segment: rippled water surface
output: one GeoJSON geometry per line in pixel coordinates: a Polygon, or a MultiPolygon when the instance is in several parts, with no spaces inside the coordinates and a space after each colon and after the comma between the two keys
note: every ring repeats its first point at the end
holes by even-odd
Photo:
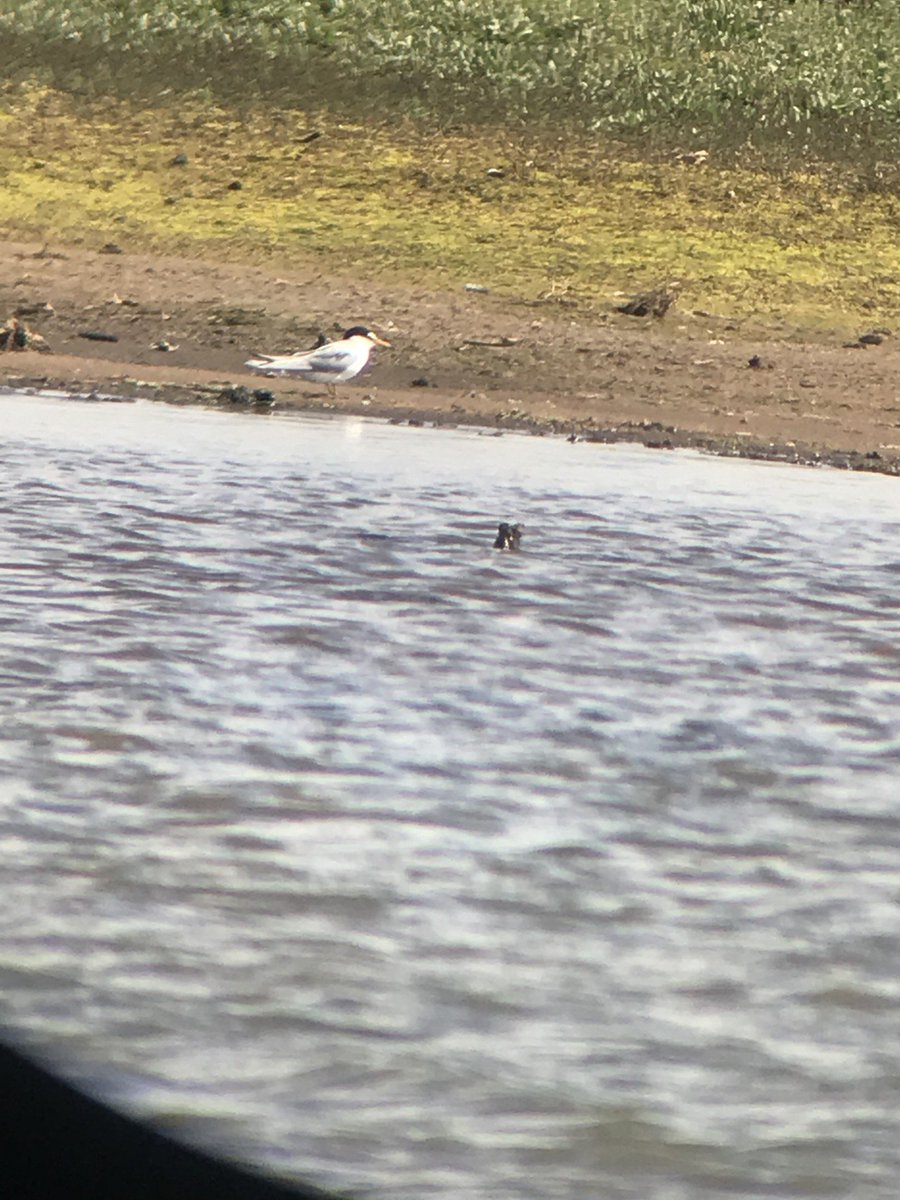
{"type": "Polygon", "coordinates": [[[4,715],[0,747],[0,992],[5,1022],[102,1094],[195,1140],[286,1173],[392,1200],[689,1200],[724,1197],[895,1197],[900,1168],[900,497],[896,480],[538,439],[324,420],[0,396],[0,664],[4,715]],[[490,549],[498,519],[527,525],[519,555],[490,549]]]}

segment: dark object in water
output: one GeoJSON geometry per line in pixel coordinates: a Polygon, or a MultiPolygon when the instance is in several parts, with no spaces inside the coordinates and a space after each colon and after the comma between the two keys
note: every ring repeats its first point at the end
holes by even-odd
{"type": "Polygon", "coordinates": [[[500,550],[518,550],[520,547],[520,542],[522,534],[522,527],[518,524],[511,525],[505,522],[501,522],[498,529],[498,533],[494,543],[494,548],[500,550]]]}
{"type": "Polygon", "coordinates": [[[61,1200],[65,1197],[87,1196],[94,1200],[326,1200],[334,1195],[304,1184],[290,1185],[258,1174],[190,1148],[84,1094],[12,1048],[0,1044],[0,1160],[2,1164],[3,1194],[18,1200],[61,1200]]]}
{"type": "Polygon", "coordinates": [[[116,343],[119,339],[117,335],[101,331],[87,330],[85,331],[80,331],[78,335],[81,338],[94,341],[116,343]]]}

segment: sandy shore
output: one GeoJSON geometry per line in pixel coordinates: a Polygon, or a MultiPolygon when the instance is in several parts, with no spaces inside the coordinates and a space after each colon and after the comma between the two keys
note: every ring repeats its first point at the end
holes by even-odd
{"type": "Polygon", "coordinates": [[[51,351],[0,351],[0,385],[156,397],[172,402],[254,406],[253,389],[270,390],[277,407],[362,413],[404,422],[477,425],[603,440],[628,440],[659,447],[694,446],[722,454],[814,463],[900,475],[900,339],[887,336],[880,345],[852,347],[818,332],[807,340],[748,332],[740,321],[721,314],[670,309],[662,321],[610,313],[579,313],[553,297],[537,301],[464,290],[440,292],[326,274],[320,265],[293,264],[282,275],[242,264],[7,242],[0,264],[0,324],[14,312],[45,339],[51,351]],[[393,341],[361,378],[341,388],[335,402],[299,383],[255,377],[242,364],[254,351],[283,352],[311,345],[320,330],[334,336],[340,328],[363,321],[393,341]]]}

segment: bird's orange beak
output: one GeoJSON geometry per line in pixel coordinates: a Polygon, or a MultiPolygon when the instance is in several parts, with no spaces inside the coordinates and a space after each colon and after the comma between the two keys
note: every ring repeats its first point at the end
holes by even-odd
{"type": "Polygon", "coordinates": [[[369,335],[370,339],[377,345],[385,347],[391,347],[391,343],[381,338],[372,332],[370,332],[369,335]]]}

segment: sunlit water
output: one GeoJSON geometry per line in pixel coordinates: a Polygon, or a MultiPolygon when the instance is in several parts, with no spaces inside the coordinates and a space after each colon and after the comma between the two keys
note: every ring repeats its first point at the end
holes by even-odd
{"type": "Polygon", "coordinates": [[[197,1141],[290,1175],[394,1200],[694,1200],[699,1197],[895,1197],[900,1168],[900,498],[897,480],[549,440],[324,420],[0,396],[2,735],[0,739],[0,992],[5,1023],[100,1093],[197,1141]],[[526,523],[521,554],[491,550],[498,519],[526,523]]]}

